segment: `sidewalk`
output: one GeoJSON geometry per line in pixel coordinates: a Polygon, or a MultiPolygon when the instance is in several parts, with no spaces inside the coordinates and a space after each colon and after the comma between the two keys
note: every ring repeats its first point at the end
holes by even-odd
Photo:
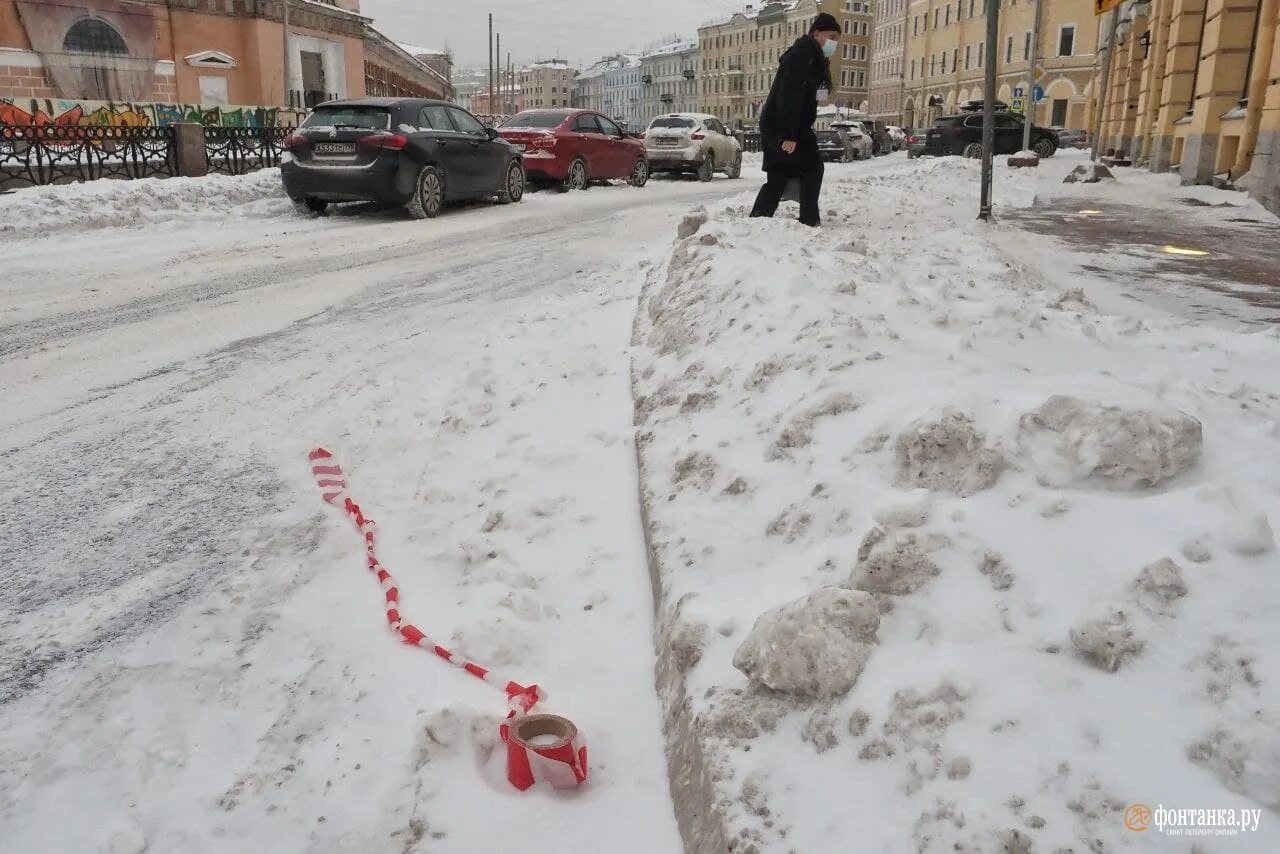
{"type": "Polygon", "coordinates": [[[1054,236],[1068,252],[1080,273],[1118,285],[1128,297],[1153,302],[1182,315],[1212,322],[1226,320],[1249,323],[1280,323],[1280,221],[1243,194],[1196,186],[1180,187],[1172,177],[1131,169],[1118,169],[1115,184],[1050,186],[1029,209],[1005,210],[1002,222],[1035,235],[1054,236]]]}

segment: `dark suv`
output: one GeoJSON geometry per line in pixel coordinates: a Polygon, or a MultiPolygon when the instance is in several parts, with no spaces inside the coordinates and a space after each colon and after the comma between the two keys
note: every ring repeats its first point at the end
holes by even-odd
{"type": "MultiPolygon", "coordinates": [[[[962,114],[940,118],[927,132],[924,153],[933,156],[959,155],[976,158],[982,156],[983,114],[968,112],[962,114]]],[[[996,112],[995,117],[995,154],[1014,154],[1022,149],[1024,130],[1024,119],[1020,114],[1009,112],[996,112]]],[[[1058,136],[1052,130],[1032,125],[1030,143],[1031,150],[1042,158],[1052,157],[1060,146],[1058,136]]]]}
{"type": "Polygon", "coordinates": [[[526,178],[520,152],[468,112],[452,104],[432,100],[395,98],[367,98],[321,103],[285,144],[288,154],[280,168],[286,194],[298,204],[320,214],[332,202],[367,201],[404,207],[414,218],[436,217],[448,201],[492,198],[503,204],[522,200],[526,178]]]}

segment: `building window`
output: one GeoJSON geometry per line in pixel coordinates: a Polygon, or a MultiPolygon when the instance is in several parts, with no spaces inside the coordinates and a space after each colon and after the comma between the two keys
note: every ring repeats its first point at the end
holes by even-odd
{"type": "Polygon", "coordinates": [[[985,67],[985,42],[980,42],[977,51],[977,65],[980,69],[985,67]]]}
{"type": "Polygon", "coordinates": [[[72,25],[64,38],[63,51],[69,54],[88,54],[78,63],[81,80],[81,91],[77,96],[92,100],[110,100],[119,97],[116,77],[111,59],[117,57],[128,57],[129,51],[123,37],[114,28],[104,21],[94,18],[82,18],[72,25]]]}
{"type": "Polygon", "coordinates": [[[1051,126],[1058,127],[1066,126],[1068,110],[1068,100],[1064,99],[1055,99],[1052,103],[1051,122],[1051,126]]]}
{"type": "Polygon", "coordinates": [[[1008,63],[1012,61],[1013,45],[1013,37],[1011,34],[1007,39],[1005,55],[1005,62],[1008,63]]]}
{"type": "Polygon", "coordinates": [[[1030,56],[1032,32],[1028,31],[1025,35],[1024,44],[1024,61],[1029,60],[1030,56]]]}
{"type": "Polygon", "coordinates": [[[965,69],[968,70],[971,68],[971,45],[966,45],[965,54],[965,69]]]}
{"type": "Polygon", "coordinates": [[[1063,57],[1073,56],[1074,50],[1075,31],[1076,29],[1074,25],[1066,25],[1061,28],[1060,32],[1058,52],[1058,56],[1063,57]]]}

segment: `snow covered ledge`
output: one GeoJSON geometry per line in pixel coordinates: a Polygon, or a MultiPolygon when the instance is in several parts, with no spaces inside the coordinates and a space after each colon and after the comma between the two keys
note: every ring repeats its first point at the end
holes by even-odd
{"type": "MultiPolygon", "coordinates": [[[[1264,810],[1250,845],[1280,847],[1280,576],[1273,527],[1280,522],[1280,471],[1260,461],[1280,459],[1280,398],[1272,392],[1277,334],[1249,334],[1173,320],[1070,278],[1073,264],[1040,245],[1036,269],[1013,260],[973,217],[976,164],[954,159],[912,163],[837,183],[826,192],[823,230],[749,219],[739,204],[689,218],[667,264],[650,272],[636,322],[633,373],[643,508],[658,615],[658,687],[664,704],[671,785],[687,851],[996,850],[1117,849],[1133,843],[1122,817],[1127,804],[1264,810]]],[[[1038,181],[1061,181],[1061,169],[1013,172],[1012,187],[1030,199],[1038,181]]]]}

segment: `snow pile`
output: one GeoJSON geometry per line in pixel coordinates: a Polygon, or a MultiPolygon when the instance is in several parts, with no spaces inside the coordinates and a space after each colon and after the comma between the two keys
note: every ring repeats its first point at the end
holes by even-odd
{"type": "MultiPolygon", "coordinates": [[[[913,162],[831,182],[824,197],[824,229],[809,231],[788,218],[751,221],[741,203],[714,208],[685,220],[669,261],[649,273],[637,323],[633,364],[642,484],[660,616],[660,671],[677,806],[689,850],[786,851],[996,851],[1113,850],[1152,842],[1125,829],[1122,811],[1130,802],[1188,808],[1280,808],[1280,566],[1273,537],[1280,506],[1280,398],[1274,386],[1277,335],[1203,326],[1164,316],[1072,274],[1072,258],[1039,242],[1035,266],[1016,259],[1026,234],[975,223],[978,164],[956,158],[913,162]]],[[[1000,199],[1030,200],[1073,165],[1067,158],[1001,174],[1000,199]]],[[[1265,815],[1250,850],[1280,847],[1280,816],[1265,815]]]]}
{"type": "Polygon", "coordinates": [[[0,235],[26,236],[49,235],[107,228],[161,226],[177,222],[224,221],[229,218],[257,219],[295,216],[292,204],[283,191],[279,170],[272,168],[237,177],[215,174],[200,178],[152,178],[136,180],[106,179],[75,184],[33,187],[0,196],[0,235]]]}

